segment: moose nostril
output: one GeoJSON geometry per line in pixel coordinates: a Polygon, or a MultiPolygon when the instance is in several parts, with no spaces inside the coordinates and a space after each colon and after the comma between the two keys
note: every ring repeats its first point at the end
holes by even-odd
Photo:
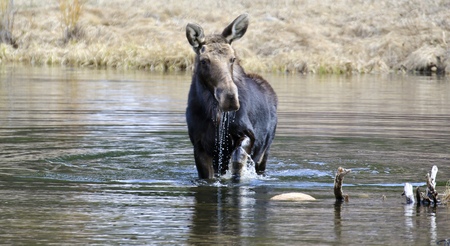
{"type": "Polygon", "coordinates": [[[230,100],[234,100],[235,98],[235,94],[229,93],[228,95],[227,93],[227,98],[230,100]]]}

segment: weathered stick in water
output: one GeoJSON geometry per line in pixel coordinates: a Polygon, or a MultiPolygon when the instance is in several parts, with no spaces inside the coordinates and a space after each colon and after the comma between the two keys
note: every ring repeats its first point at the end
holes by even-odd
{"type": "MultiPolygon", "coordinates": [[[[409,183],[405,183],[404,188],[404,193],[401,195],[405,195],[406,199],[406,203],[409,204],[414,204],[415,202],[414,196],[413,189],[412,185],[409,183]]],[[[421,201],[419,200],[418,200],[419,202],[421,201]]]]}
{"type": "Polygon", "coordinates": [[[348,201],[349,196],[347,194],[343,194],[342,186],[343,184],[344,177],[347,173],[351,172],[351,169],[346,169],[342,167],[339,167],[336,174],[334,182],[334,191],[335,197],[337,201],[348,201]]]}
{"type": "MultiPolygon", "coordinates": [[[[426,191],[425,193],[421,192],[419,187],[416,188],[416,197],[418,205],[422,204],[431,205],[429,204],[434,204],[434,206],[437,206],[438,200],[438,194],[435,188],[436,184],[436,177],[438,170],[437,166],[435,164],[432,168],[431,173],[427,173],[426,178],[426,182],[427,186],[426,191]]],[[[405,183],[404,192],[403,194],[406,196],[406,200],[407,204],[414,203],[414,198],[412,195],[412,187],[409,183],[405,183]]]]}
{"type": "Polygon", "coordinates": [[[435,165],[432,167],[431,174],[427,174],[427,194],[428,198],[432,199],[435,204],[437,204],[437,198],[438,194],[435,188],[436,184],[436,177],[438,170],[437,166],[435,165]]]}

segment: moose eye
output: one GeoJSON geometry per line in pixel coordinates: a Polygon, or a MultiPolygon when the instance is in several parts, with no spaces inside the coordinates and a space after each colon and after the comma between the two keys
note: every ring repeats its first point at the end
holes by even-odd
{"type": "Polygon", "coordinates": [[[203,59],[201,60],[200,61],[201,65],[206,66],[208,64],[208,60],[207,59],[203,59]]]}
{"type": "Polygon", "coordinates": [[[231,58],[230,59],[230,63],[234,63],[236,59],[235,57],[231,58]]]}

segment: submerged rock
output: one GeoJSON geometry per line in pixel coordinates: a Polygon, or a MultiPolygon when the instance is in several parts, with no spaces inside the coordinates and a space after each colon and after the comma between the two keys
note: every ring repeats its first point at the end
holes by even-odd
{"type": "Polygon", "coordinates": [[[307,194],[303,193],[295,192],[291,192],[293,193],[286,193],[274,196],[269,200],[288,201],[312,201],[316,200],[315,198],[307,194]]]}

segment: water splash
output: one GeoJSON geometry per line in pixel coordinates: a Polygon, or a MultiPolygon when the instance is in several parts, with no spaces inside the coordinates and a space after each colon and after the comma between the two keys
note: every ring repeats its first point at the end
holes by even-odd
{"type": "MultiPolygon", "coordinates": [[[[257,174],[255,167],[255,163],[252,159],[250,155],[247,155],[247,162],[243,167],[240,173],[239,181],[247,181],[257,179],[266,179],[266,177],[257,174]]],[[[232,171],[232,165],[229,165],[229,167],[225,174],[221,177],[224,179],[231,179],[233,178],[232,171]]]]}
{"type": "MultiPolygon", "coordinates": [[[[216,133],[215,142],[215,155],[214,161],[217,166],[218,175],[217,176],[224,179],[232,179],[232,166],[230,162],[230,158],[233,150],[230,149],[231,145],[231,140],[229,135],[229,131],[230,123],[235,121],[236,114],[233,112],[219,112],[216,122],[217,129],[216,133]]],[[[250,155],[247,154],[247,163],[243,167],[240,173],[240,180],[243,181],[264,178],[256,173],[255,164],[250,155]]]]}
{"type": "Polygon", "coordinates": [[[218,180],[211,185],[214,187],[219,187],[217,188],[222,187],[226,187],[229,185],[221,183],[220,180],[218,180]]]}

